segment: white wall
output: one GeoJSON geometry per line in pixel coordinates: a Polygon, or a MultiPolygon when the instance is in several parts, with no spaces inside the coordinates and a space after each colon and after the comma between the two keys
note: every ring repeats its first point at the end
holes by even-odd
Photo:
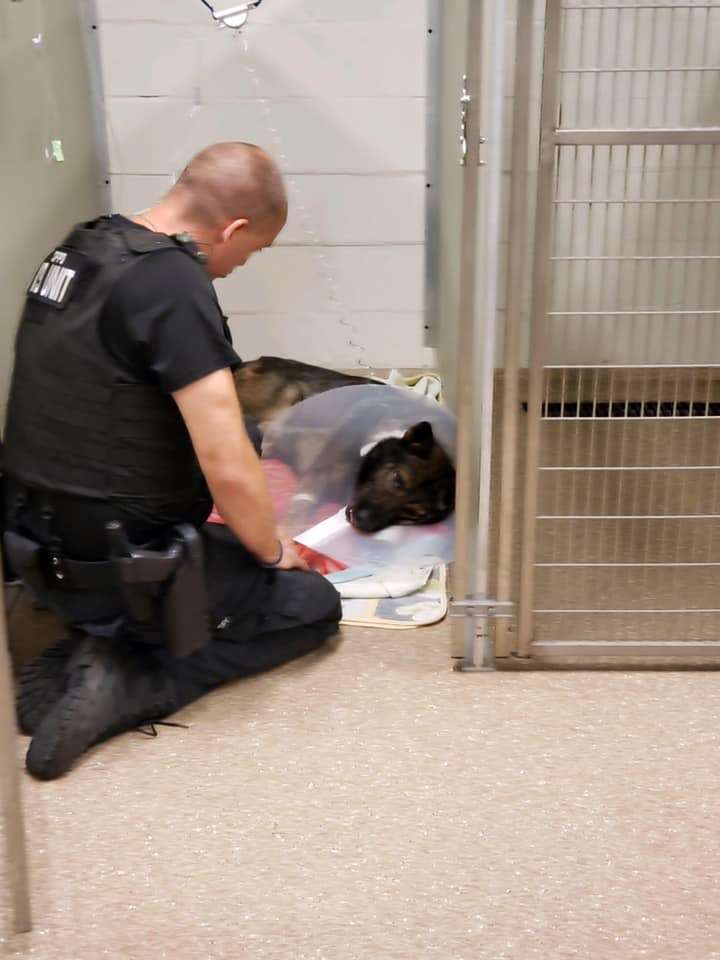
{"type": "Polygon", "coordinates": [[[4,134],[0,159],[0,192],[4,229],[0,244],[0,421],[3,417],[11,368],[16,327],[23,307],[27,287],[41,259],[61,240],[76,221],[99,215],[102,205],[85,46],[92,41],[75,0],[54,0],[51,5],[38,0],[26,0],[22,3],[0,3],[0,126],[4,134]],[[50,150],[51,140],[61,140],[64,160],[53,159],[50,150]]]}
{"type": "Polygon", "coordinates": [[[194,152],[217,140],[250,140],[268,148],[285,171],[291,199],[290,220],[275,249],[263,253],[217,287],[241,354],[248,358],[269,352],[337,367],[359,365],[415,367],[434,364],[434,352],[423,346],[423,278],[426,46],[426,3],[420,0],[267,0],[253,13],[241,37],[217,27],[200,0],[98,0],[114,210],[128,213],[148,205],[162,193],[194,152]]]}

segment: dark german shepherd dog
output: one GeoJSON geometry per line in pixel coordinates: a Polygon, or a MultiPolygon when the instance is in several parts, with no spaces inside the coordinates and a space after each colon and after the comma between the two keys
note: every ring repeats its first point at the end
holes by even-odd
{"type": "MultiPolygon", "coordinates": [[[[395,524],[421,525],[438,522],[448,517],[454,509],[455,471],[452,462],[435,438],[430,423],[422,421],[409,428],[403,436],[381,439],[361,460],[351,500],[347,508],[347,519],[361,532],[375,532],[395,524]]],[[[366,378],[347,375],[311,365],[278,357],[263,357],[244,364],[235,372],[235,381],[243,412],[263,428],[281,412],[307,398],[336,388],[380,382],[366,378]]]]}

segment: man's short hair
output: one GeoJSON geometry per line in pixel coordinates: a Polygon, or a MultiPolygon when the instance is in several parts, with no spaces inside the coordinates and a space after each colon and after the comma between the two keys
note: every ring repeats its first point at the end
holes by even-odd
{"type": "Polygon", "coordinates": [[[239,219],[247,219],[252,227],[284,221],[287,214],[287,197],[281,173],[273,159],[261,148],[253,144],[242,142],[224,142],[209,146],[194,156],[183,170],[172,191],[182,193],[191,215],[207,226],[239,219]]]}

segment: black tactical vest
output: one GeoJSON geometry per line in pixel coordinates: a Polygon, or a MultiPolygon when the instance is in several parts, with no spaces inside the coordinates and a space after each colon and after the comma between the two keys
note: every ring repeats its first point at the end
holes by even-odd
{"type": "MultiPolygon", "coordinates": [[[[29,288],[18,332],[5,435],[4,467],[7,474],[23,484],[45,490],[111,500],[149,500],[179,507],[191,506],[203,492],[202,480],[188,433],[174,400],[154,385],[140,382],[103,347],[99,319],[112,286],[142,258],[179,244],[176,239],[141,229],[123,228],[105,217],[79,226],[41,264],[29,288]]],[[[195,257],[196,249],[187,244],[188,270],[198,270],[209,285],[209,279],[195,257]]]]}

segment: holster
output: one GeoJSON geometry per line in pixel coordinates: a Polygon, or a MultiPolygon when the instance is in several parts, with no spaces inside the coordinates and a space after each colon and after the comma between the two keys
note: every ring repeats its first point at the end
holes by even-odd
{"type": "Polygon", "coordinates": [[[90,591],[120,593],[127,616],[143,626],[156,621],[161,627],[168,647],[175,656],[185,656],[205,645],[210,638],[209,615],[201,536],[191,524],[181,524],[173,528],[168,542],[160,550],[130,544],[121,522],[113,521],[106,525],[108,540],[108,559],[100,561],[78,561],[64,556],[59,546],[41,544],[11,530],[4,533],[4,547],[9,561],[16,573],[41,603],[54,591],[90,591]]]}

